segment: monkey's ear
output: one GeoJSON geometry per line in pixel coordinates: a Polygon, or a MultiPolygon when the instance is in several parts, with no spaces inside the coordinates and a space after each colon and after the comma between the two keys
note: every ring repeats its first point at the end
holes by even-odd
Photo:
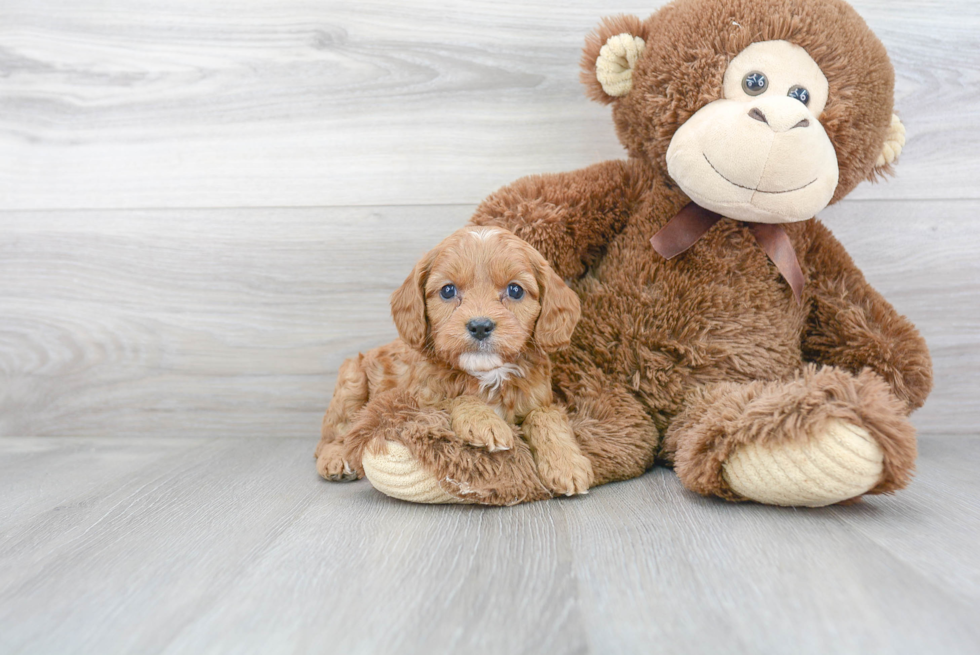
{"type": "Polygon", "coordinates": [[[391,297],[391,304],[392,316],[397,330],[402,340],[413,349],[421,351],[425,346],[428,333],[428,322],[425,303],[425,287],[429,272],[436,258],[436,254],[433,250],[421,259],[416,265],[399,289],[394,292],[391,297]]]}
{"type": "Polygon", "coordinates": [[[877,159],[872,176],[874,176],[891,172],[891,167],[900,154],[906,142],[906,131],[904,126],[898,116],[893,114],[886,138],[883,145],[882,150],[877,159]]]}
{"type": "Polygon", "coordinates": [[[588,96],[594,100],[607,104],[629,93],[633,85],[633,70],[644,50],[648,29],[638,17],[630,15],[620,15],[603,19],[601,23],[587,38],[581,62],[582,71],[581,80],[586,85],[588,96]]]}

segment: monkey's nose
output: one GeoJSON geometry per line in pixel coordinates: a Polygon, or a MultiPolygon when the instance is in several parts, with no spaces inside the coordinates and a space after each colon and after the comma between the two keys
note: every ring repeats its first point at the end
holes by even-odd
{"type": "Polygon", "coordinates": [[[482,341],[488,337],[495,328],[495,323],[488,318],[481,317],[470,320],[466,326],[471,336],[478,341],[482,341]]]}
{"type": "Polygon", "coordinates": [[[805,128],[811,125],[810,119],[812,115],[803,103],[793,98],[785,97],[775,97],[756,101],[747,113],[749,118],[767,125],[774,133],[782,133],[798,128],[805,128]]]}

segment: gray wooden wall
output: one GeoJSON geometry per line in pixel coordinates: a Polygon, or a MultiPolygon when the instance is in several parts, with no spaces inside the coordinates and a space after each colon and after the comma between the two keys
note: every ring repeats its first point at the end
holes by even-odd
{"type": "MultiPolygon", "coordinates": [[[[0,5],[0,435],[315,436],[342,359],[393,337],[386,298],[422,252],[467,219],[481,197],[524,174],[568,170],[622,155],[606,108],[586,101],[576,73],[582,40],[604,14],[649,14],[662,0],[606,2],[384,0],[144,1],[1,0],[0,5]]],[[[980,185],[980,10],[974,0],[859,0],[855,5],[889,48],[897,70],[897,106],[910,134],[895,180],[863,187],[823,215],[876,286],[918,324],[932,346],[937,375],[936,393],[915,419],[922,431],[941,434],[977,434],[980,355],[980,185]]]]}

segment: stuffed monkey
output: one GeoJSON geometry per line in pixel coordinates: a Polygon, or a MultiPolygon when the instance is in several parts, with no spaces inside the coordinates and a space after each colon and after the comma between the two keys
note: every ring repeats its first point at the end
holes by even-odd
{"type": "MultiPolygon", "coordinates": [[[[585,43],[583,80],[592,99],[611,105],[616,130],[629,156],[572,172],[523,178],[485,199],[471,223],[508,228],[537,248],[579,295],[583,315],[567,348],[553,356],[555,397],[565,405],[582,452],[591,460],[596,485],[638,476],[659,461],[672,467],[688,490],[732,500],[794,506],[820,506],[901,489],[909,482],[916,456],[915,432],[907,416],[924,402],[932,386],[931,360],[922,336],[865,279],[843,247],[814,215],[865,182],[887,175],[905,141],[903,126],[893,112],[893,69],[883,46],[855,11],[842,0],[675,0],[644,20],[628,15],[605,19],[585,43]]],[[[525,446],[501,453],[455,446],[442,417],[395,398],[367,409],[355,453],[371,480],[422,478],[446,491],[441,501],[506,504],[545,498],[525,446]]],[[[375,484],[387,494],[413,500],[405,485],[375,484]]]]}

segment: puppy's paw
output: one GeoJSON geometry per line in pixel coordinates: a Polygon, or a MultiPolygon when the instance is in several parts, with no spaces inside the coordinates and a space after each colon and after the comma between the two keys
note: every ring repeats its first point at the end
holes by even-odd
{"type": "Polygon", "coordinates": [[[321,432],[321,438],[315,450],[314,458],[319,459],[321,453],[328,444],[342,441],[344,437],[350,429],[350,425],[346,423],[340,423],[335,425],[327,423],[323,424],[321,432]]]}
{"type": "Polygon", "coordinates": [[[491,452],[509,450],[515,446],[514,430],[508,423],[494,413],[488,412],[481,414],[465,417],[453,417],[452,426],[458,438],[471,445],[485,448],[491,452]]]}
{"type": "Polygon", "coordinates": [[[543,484],[555,495],[564,495],[569,496],[587,493],[594,481],[594,474],[590,460],[579,452],[567,452],[557,455],[536,459],[536,464],[539,476],[543,484]]]}
{"type": "Polygon", "coordinates": [[[353,468],[343,457],[343,445],[338,442],[328,442],[319,449],[316,466],[318,473],[325,479],[331,481],[352,481],[363,477],[363,471],[359,471],[353,468]]]}

